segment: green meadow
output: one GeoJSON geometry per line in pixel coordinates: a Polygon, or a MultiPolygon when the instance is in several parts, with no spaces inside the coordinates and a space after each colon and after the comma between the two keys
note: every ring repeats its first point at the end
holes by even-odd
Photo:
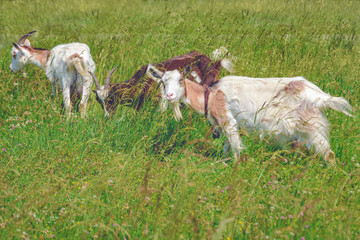
{"type": "MultiPolygon", "coordinates": [[[[0,6],[0,239],[260,239],[360,239],[360,129],[359,119],[360,97],[360,1],[269,0],[161,1],[31,0],[2,0],[0,6]],[[209,55],[214,49],[225,46],[235,58],[235,75],[258,77],[280,77],[303,76],[331,95],[346,98],[354,108],[354,118],[329,109],[324,112],[330,123],[330,143],[336,155],[336,165],[328,164],[309,149],[292,150],[280,148],[269,140],[260,140],[259,136],[242,131],[247,157],[246,162],[234,161],[232,154],[224,154],[222,150],[225,138],[213,140],[207,119],[186,107],[182,108],[183,120],[176,122],[171,110],[161,113],[157,104],[148,101],[143,109],[139,111],[121,105],[112,119],[105,119],[103,111],[92,93],[87,110],[87,118],[82,119],[76,111],[70,121],[66,122],[62,109],[62,92],[51,96],[51,84],[41,69],[30,65],[25,68],[26,75],[10,71],[12,41],[16,43],[20,36],[35,29],[37,34],[29,38],[33,46],[50,49],[61,43],[82,42],[89,46],[96,65],[96,76],[102,83],[110,69],[119,66],[112,78],[112,82],[120,82],[128,79],[143,65],[160,61],[195,50],[209,55]]],[[[229,74],[223,70],[221,76],[229,74]]]]}

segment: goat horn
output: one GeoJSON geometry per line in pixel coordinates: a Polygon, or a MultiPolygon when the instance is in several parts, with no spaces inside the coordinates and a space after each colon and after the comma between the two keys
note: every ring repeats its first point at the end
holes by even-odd
{"type": "Polygon", "coordinates": [[[96,77],[93,73],[89,71],[89,72],[94,80],[97,90],[100,90],[100,85],[96,77]]]}
{"type": "Polygon", "coordinates": [[[111,76],[113,73],[118,67],[118,66],[114,68],[113,68],[108,75],[106,79],[104,84],[106,89],[107,88],[110,86],[110,82],[111,76]]]}
{"type": "Polygon", "coordinates": [[[19,45],[20,44],[24,44],[25,40],[34,33],[37,31],[32,31],[24,35],[18,40],[17,44],[19,45]]]}

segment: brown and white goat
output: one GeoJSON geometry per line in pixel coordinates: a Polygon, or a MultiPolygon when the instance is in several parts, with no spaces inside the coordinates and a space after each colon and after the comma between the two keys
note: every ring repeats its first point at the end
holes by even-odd
{"type": "Polygon", "coordinates": [[[67,118],[69,118],[71,114],[71,100],[72,96],[77,97],[81,96],[80,107],[81,116],[84,117],[86,110],[87,102],[90,94],[93,81],[88,71],[95,72],[95,64],[91,56],[89,47],[85,44],[81,43],[73,43],[57,45],[52,50],[31,47],[30,40],[26,39],[36,31],[32,31],[21,37],[17,43],[13,43],[13,47],[11,51],[12,57],[10,68],[12,72],[19,72],[26,64],[32,64],[37,66],[44,70],[52,85],[52,92],[55,93],[55,86],[57,85],[63,92],[63,99],[67,118]]]}
{"type": "MultiPolygon", "coordinates": [[[[113,114],[119,104],[132,106],[139,110],[143,104],[145,99],[148,99],[154,96],[158,98],[161,96],[165,99],[162,86],[158,91],[159,86],[158,85],[159,81],[155,78],[146,76],[148,65],[145,65],[138,70],[132,77],[132,78],[124,82],[110,84],[110,78],[115,69],[112,70],[106,79],[104,85],[100,86],[99,82],[96,78],[94,74],[92,74],[97,89],[94,92],[97,100],[101,105],[105,112],[106,116],[113,114]]],[[[232,71],[232,64],[230,60],[224,57],[229,53],[223,46],[221,48],[214,51],[213,54],[217,61],[213,62],[204,54],[194,51],[187,54],[175,57],[154,65],[165,71],[168,70],[183,69],[187,67],[191,72],[189,78],[203,85],[209,85],[218,79],[221,67],[223,67],[229,71],[232,71]]],[[[182,117],[178,103],[173,103],[174,116],[177,119],[183,118],[182,117]]],[[[167,107],[167,101],[160,101],[160,107],[162,111],[165,111],[167,107]]]]}
{"type": "MultiPolygon", "coordinates": [[[[177,70],[164,73],[150,65],[150,74],[163,82],[167,99],[171,102],[181,100],[201,114],[205,114],[212,125],[219,128],[226,135],[236,159],[239,158],[241,150],[245,148],[239,134],[239,128],[243,128],[258,131],[261,137],[268,135],[274,136],[282,144],[300,141],[305,143],[308,148],[312,148],[327,160],[334,161],[335,155],[331,149],[328,138],[329,123],[321,111],[326,108],[331,108],[350,116],[351,105],[342,97],[334,97],[325,93],[315,85],[302,77],[286,78],[254,78],[234,76],[228,76],[221,79],[209,87],[203,86],[187,79],[177,70]]],[[[229,147],[228,143],[224,147],[225,152],[229,147]]]]}

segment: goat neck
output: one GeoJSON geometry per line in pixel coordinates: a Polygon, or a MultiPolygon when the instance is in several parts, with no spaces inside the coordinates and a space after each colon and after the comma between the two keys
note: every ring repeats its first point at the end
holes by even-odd
{"type": "Polygon", "coordinates": [[[41,68],[45,70],[46,70],[47,61],[48,61],[50,54],[50,50],[46,49],[36,48],[32,48],[34,47],[23,45],[25,46],[21,46],[29,52],[31,56],[29,60],[29,63],[36,65],[41,68]]]}

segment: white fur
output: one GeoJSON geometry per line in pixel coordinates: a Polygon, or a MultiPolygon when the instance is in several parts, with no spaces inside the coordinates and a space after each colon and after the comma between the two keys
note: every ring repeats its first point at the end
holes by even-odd
{"type": "Polygon", "coordinates": [[[198,74],[194,71],[192,71],[191,74],[191,76],[193,76],[196,82],[200,84],[201,83],[201,79],[198,74]]]}
{"type": "Polygon", "coordinates": [[[64,99],[65,107],[68,117],[70,116],[71,107],[70,100],[70,87],[74,80],[79,83],[83,86],[82,98],[80,104],[82,107],[84,112],[81,113],[83,117],[85,115],[87,102],[91,92],[91,88],[93,83],[93,78],[89,75],[88,71],[95,72],[95,64],[91,56],[89,47],[85,44],[81,43],[71,43],[67,44],[62,44],[55,47],[51,50],[51,54],[47,62],[46,69],[46,74],[53,85],[56,84],[63,90],[63,95],[64,99]],[[79,54],[81,57],[82,65],[84,69],[83,73],[78,75],[76,79],[73,78],[74,72],[78,70],[73,67],[71,62],[67,62],[68,58],[74,54],[79,54]]]}
{"type": "Polygon", "coordinates": [[[221,64],[223,68],[224,68],[231,73],[235,72],[234,71],[234,67],[233,62],[234,61],[237,59],[229,53],[228,49],[223,46],[220,47],[220,48],[213,51],[211,55],[212,60],[215,61],[221,61],[221,64]]]}

